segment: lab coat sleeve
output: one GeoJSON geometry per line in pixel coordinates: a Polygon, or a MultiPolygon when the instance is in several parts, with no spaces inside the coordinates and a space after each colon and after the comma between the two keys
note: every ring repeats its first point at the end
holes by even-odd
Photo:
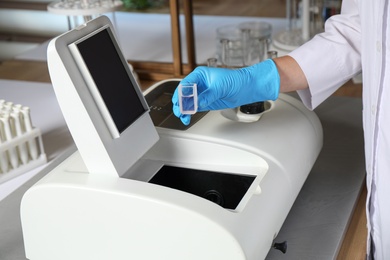
{"type": "Polygon", "coordinates": [[[303,71],[308,81],[309,88],[304,90],[298,91],[298,93],[303,102],[309,109],[313,109],[338,89],[339,87],[361,71],[361,58],[360,54],[361,48],[361,32],[359,12],[358,6],[355,0],[343,0],[340,15],[335,15],[328,19],[325,25],[325,31],[317,35],[312,39],[300,47],[288,54],[295,59],[303,71]]]}

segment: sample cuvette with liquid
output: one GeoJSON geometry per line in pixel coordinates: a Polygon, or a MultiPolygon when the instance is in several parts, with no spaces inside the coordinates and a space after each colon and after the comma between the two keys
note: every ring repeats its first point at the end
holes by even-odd
{"type": "Polygon", "coordinates": [[[197,84],[195,83],[182,83],[178,85],[179,102],[180,110],[181,114],[195,114],[197,111],[198,105],[197,88],[197,84]]]}

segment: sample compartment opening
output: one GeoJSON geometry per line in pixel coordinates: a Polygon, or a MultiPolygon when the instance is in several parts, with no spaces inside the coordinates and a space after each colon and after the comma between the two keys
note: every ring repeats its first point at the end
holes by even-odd
{"type": "Polygon", "coordinates": [[[246,175],[230,173],[225,173],[194,169],[170,166],[165,165],[155,174],[149,182],[150,183],[156,184],[172,188],[193,194],[211,201],[227,209],[236,209],[236,208],[246,193],[256,177],[253,175],[246,175]]]}

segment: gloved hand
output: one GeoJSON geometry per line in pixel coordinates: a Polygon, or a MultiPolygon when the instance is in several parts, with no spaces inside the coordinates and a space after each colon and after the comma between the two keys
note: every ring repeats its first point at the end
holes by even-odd
{"type": "MultiPolygon", "coordinates": [[[[276,66],[273,60],[269,59],[257,64],[248,67],[237,69],[218,68],[208,67],[198,67],[181,81],[183,83],[196,83],[198,95],[198,111],[218,110],[222,109],[239,107],[239,106],[256,102],[268,100],[277,100],[280,86],[280,77],[276,66]]],[[[182,114],[180,112],[178,96],[178,90],[176,89],[172,98],[174,114],[187,126],[190,122],[191,116],[182,114]]]]}

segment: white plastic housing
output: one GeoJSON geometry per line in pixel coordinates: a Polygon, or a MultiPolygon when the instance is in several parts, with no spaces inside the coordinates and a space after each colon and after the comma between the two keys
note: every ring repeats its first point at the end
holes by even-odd
{"type": "Polygon", "coordinates": [[[157,128],[161,139],[121,178],[89,174],[79,154],[76,152],[24,194],[21,207],[21,216],[27,259],[36,260],[134,259],[141,260],[159,259],[180,260],[227,260],[257,260],[265,258],[271,246],[312,167],[322,147],[322,130],[320,122],[314,113],[307,110],[297,99],[282,95],[258,121],[251,123],[243,123],[226,117],[218,111],[211,112],[186,131],[157,128]],[[168,165],[253,175],[257,177],[235,210],[226,209],[202,197],[163,186],[147,183],[162,165],[168,165]]]}
{"type": "MultiPolygon", "coordinates": [[[[91,174],[100,174],[116,176],[122,176],[158,139],[158,135],[149,115],[149,108],[138,85],[124,57],[116,40],[112,24],[107,17],[101,16],[52,40],[48,47],[48,68],[57,99],[67,124],[74,140],[86,166],[91,174]],[[104,99],[121,98],[123,93],[133,91],[133,95],[129,94],[127,105],[132,105],[135,101],[140,102],[143,112],[139,114],[134,122],[123,129],[116,130],[117,125],[112,115],[122,112],[110,109],[109,104],[104,99]],[[98,58],[105,54],[107,59],[101,60],[100,72],[93,74],[92,67],[97,64],[87,65],[87,60],[83,59],[78,51],[76,46],[102,34],[106,32],[109,36],[109,40],[104,42],[96,41],[88,46],[87,50],[96,50],[89,55],[93,58],[98,58]],[[102,93],[97,77],[102,75],[103,88],[110,88],[109,93],[102,93]],[[117,71],[124,72],[117,76],[117,71]],[[123,85],[129,87],[124,90],[123,85]]],[[[119,116],[126,118],[127,114],[119,116]]]]}

